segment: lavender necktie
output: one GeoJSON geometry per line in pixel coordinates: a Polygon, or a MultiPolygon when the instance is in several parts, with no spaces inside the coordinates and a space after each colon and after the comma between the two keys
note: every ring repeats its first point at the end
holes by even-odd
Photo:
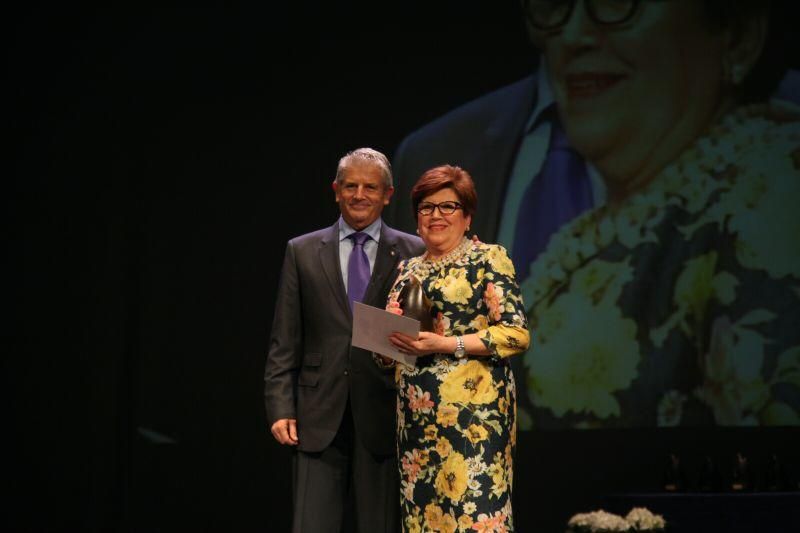
{"type": "Polygon", "coordinates": [[[368,258],[364,250],[364,244],[371,237],[367,234],[362,232],[357,232],[347,236],[353,241],[353,247],[348,260],[348,284],[347,291],[351,309],[352,311],[354,301],[362,302],[370,277],[370,266],[368,258]]]}
{"type": "Polygon", "coordinates": [[[561,123],[553,109],[551,115],[551,131],[548,150],[540,172],[528,186],[523,194],[516,223],[512,252],[512,257],[517,273],[517,279],[520,283],[528,276],[530,265],[543,250],[551,237],[561,226],[592,206],[592,192],[585,161],[570,147],[561,123]]]}

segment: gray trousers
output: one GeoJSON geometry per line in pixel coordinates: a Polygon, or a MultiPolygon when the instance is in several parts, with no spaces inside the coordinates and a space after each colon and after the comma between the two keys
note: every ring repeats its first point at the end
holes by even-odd
{"type": "Polygon", "coordinates": [[[395,455],[387,456],[376,456],[364,447],[353,427],[352,414],[348,405],[338,432],[332,443],[323,452],[313,453],[296,451],[294,455],[294,488],[293,533],[396,533],[400,531],[399,505],[399,477],[395,455]]]}

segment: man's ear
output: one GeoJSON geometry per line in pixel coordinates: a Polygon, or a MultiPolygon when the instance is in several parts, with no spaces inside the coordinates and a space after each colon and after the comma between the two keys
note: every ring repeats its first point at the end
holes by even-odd
{"type": "Polygon", "coordinates": [[[335,194],[335,201],[338,203],[340,199],[339,194],[338,185],[336,181],[334,180],[331,185],[333,190],[335,194]]]}
{"type": "Polygon", "coordinates": [[[384,196],[384,202],[383,200],[384,205],[388,205],[393,194],[395,190],[393,186],[391,186],[385,191],[384,196]]]}

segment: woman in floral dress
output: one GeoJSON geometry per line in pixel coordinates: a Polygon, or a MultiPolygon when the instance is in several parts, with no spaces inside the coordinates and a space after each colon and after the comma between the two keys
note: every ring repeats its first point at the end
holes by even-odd
{"type": "Polygon", "coordinates": [[[399,276],[389,297],[388,309],[399,312],[403,302],[398,300],[404,287],[416,278],[432,304],[434,332],[420,332],[418,339],[395,333],[390,339],[403,352],[418,356],[415,366],[398,365],[396,376],[398,391],[398,443],[403,531],[513,531],[511,491],[513,476],[513,454],[516,441],[516,390],[508,357],[526,351],[529,341],[525,311],[510,259],[501,246],[474,242],[466,238],[477,200],[470,174],[455,166],[440,166],[425,172],[412,191],[412,201],[417,215],[418,231],[426,245],[427,253],[401,263],[399,276]]]}
{"type": "Polygon", "coordinates": [[[532,13],[546,28],[538,30],[556,102],[572,146],[593,164],[606,185],[607,203],[564,225],[533,264],[522,290],[537,337],[536,351],[523,356],[529,375],[521,375],[534,406],[531,419],[538,427],[745,426],[800,426],[800,108],[769,98],[787,69],[784,40],[796,29],[781,22],[790,18],[780,3],[745,0],[697,2],[621,2],[617,24],[591,22],[579,9],[556,16],[531,2],[532,13]],[[578,90],[573,74],[579,67],[581,72],[613,72],[613,83],[594,93],[578,90]]]}

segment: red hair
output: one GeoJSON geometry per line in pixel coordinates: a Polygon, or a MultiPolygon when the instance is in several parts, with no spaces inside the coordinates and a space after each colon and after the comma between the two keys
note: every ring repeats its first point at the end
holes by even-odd
{"type": "Polygon", "coordinates": [[[457,166],[449,165],[442,165],[428,170],[422,174],[412,189],[411,194],[413,212],[415,217],[417,216],[417,209],[422,199],[443,189],[450,188],[455,192],[461,204],[465,216],[473,216],[477,207],[477,195],[473,181],[468,172],[457,166]]]}

